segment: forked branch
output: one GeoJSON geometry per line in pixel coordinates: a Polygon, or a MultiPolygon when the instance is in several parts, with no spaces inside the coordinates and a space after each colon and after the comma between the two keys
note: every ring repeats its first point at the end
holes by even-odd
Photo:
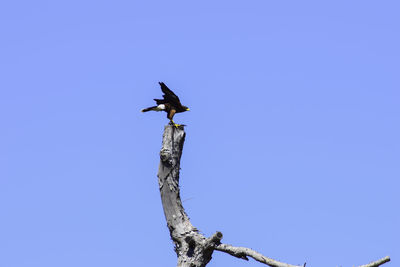
{"type": "MultiPolygon", "coordinates": [[[[217,232],[209,238],[199,233],[197,229],[192,225],[182,205],[180,197],[179,179],[180,163],[185,137],[185,133],[183,126],[178,127],[167,125],[164,131],[162,146],[160,153],[160,163],[158,173],[158,179],[163,208],[171,238],[175,244],[175,248],[178,258],[178,267],[205,267],[211,259],[214,250],[225,252],[235,257],[247,260],[250,257],[261,263],[274,267],[301,267],[306,265],[293,265],[277,261],[267,257],[251,249],[243,247],[236,247],[226,244],[221,244],[222,232],[217,232]]],[[[376,267],[390,261],[389,256],[382,259],[359,267],[376,267]]]]}

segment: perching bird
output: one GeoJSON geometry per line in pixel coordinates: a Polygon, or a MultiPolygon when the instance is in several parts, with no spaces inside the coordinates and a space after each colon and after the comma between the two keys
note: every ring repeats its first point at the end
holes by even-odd
{"type": "Polygon", "coordinates": [[[181,104],[179,99],[163,82],[159,82],[161,89],[164,94],[162,99],[154,99],[155,102],[156,100],[157,106],[154,106],[140,110],[143,112],[154,111],[163,111],[167,112],[167,117],[170,121],[170,123],[176,127],[180,126],[179,124],[175,124],[173,120],[175,113],[179,113],[191,110],[187,107],[181,104]]]}

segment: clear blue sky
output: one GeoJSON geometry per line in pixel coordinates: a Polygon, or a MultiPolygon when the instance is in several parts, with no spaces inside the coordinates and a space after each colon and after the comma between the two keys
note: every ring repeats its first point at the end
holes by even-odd
{"type": "MultiPolygon", "coordinates": [[[[185,207],[194,224],[207,236],[218,230],[224,233],[224,242],[253,248],[272,258],[295,264],[307,262],[307,266],[353,266],[391,255],[393,261],[385,266],[400,266],[400,246],[400,104],[400,5],[398,1],[229,1],[3,1],[0,5],[0,136],[0,267],[128,267],[137,266],[162,267],[175,266],[176,258],[163,215],[156,176],[163,128],[168,121],[164,113],[139,113],[140,109],[154,104],[152,99],[162,96],[157,81],[164,81],[192,111],[175,116],[175,122],[187,124],[187,136],[182,160],[181,187],[185,207]]],[[[263,265],[253,261],[247,262],[216,251],[210,266],[250,267],[263,265]]]]}

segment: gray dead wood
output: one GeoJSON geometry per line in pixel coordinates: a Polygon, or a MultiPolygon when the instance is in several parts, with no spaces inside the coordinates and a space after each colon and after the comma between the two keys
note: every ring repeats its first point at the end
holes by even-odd
{"type": "Polygon", "coordinates": [[[360,267],[377,267],[385,263],[390,261],[390,257],[388,256],[385,257],[374,262],[372,262],[368,264],[359,266],[360,267]]]}
{"type": "Polygon", "coordinates": [[[171,237],[175,245],[175,250],[178,255],[178,267],[200,267],[205,266],[210,261],[214,246],[222,238],[222,234],[217,233],[211,238],[207,238],[197,232],[198,231],[191,223],[182,205],[180,197],[179,180],[180,160],[182,153],[183,146],[185,138],[185,133],[182,126],[177,128],[167,124],[164,131],[162,148],[160,152],[160,161],[158,173],[158,180],[164,212],[171,237]]]}
{"type": "MultiPolygon", "coordinates": [[[[164,130],[162,146],[160,153],[160,161],[158,173],[158,180],[162,203],[164,212],[171,238],[174,242],[178,260],[177,267],[205,267],[211,259],[214,250],[224,252],[236,257],[246,260],[250,257],[260,262],[272,267],[300,267],[306,265],[292,265],[271,259],[251,249],[243,247],[236,247],[226,244],[221,244],[222,233],[217,231],[215,234],[208,238],[199,233],[197,229],[192,225],[182,205],[180,197],[179,179],[180,163],[185,137],[185,132],[182,125],[177,128],[168,124],[164,130]]],[[[389,256],[376,261],[359,267],[377,267],[389,261],[389,256]]]]}

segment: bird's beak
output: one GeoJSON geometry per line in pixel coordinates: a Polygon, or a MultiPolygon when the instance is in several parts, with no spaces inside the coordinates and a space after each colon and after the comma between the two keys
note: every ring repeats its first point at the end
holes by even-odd
{"type": "Polygon", "coordinates": [[[187,107],[186,111],[190,111],[189,107],[188,109],[187,107]]]}

